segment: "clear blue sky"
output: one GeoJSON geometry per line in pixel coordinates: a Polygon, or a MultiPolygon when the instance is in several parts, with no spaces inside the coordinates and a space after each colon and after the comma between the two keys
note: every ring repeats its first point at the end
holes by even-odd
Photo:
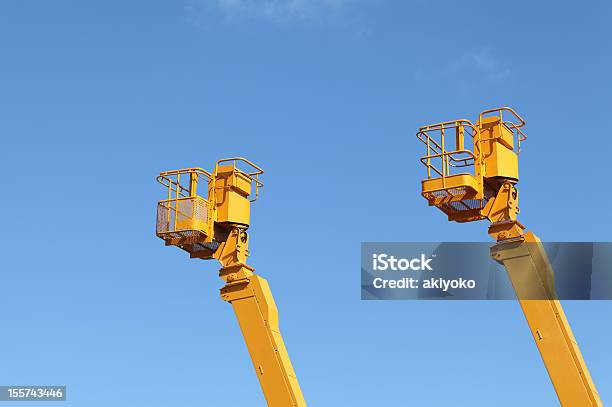
{"type": "MultiPolygon", "coordinates": [[[[0,121],[2,186],[1,289],[0,384],[67,384],[70,406],[264,406],[263,398],[230,306],[218,298],[217,264],[194,261],[154,237],[155,203],[163,194],[154,179],[158,171],[190,166],[211,167],[220,156],[245,155],[266,168],[264,195],[253,209],[250,263],[269,280],[281,312],[281,328],[310,406],[557,406],[557,400],[517,303],[510,302],[360,302],[360,241],[486,241],[486,224],[451,225],[419,197],[421,149],[413,135],[421,124],[460,117],[474,118],[482,108],[511,105],[527,117],[529,138],[521,158],[521,220],[545,241],[610,241],[610,133],[612,56],[609,2],[517,1],[500,6],[491,1],[252,0],[99,1],[4,1],[0,6],[0,121]]],[[[566,310],[605,405],[612,402],[611,302],[566,303],[566,310]]]]}

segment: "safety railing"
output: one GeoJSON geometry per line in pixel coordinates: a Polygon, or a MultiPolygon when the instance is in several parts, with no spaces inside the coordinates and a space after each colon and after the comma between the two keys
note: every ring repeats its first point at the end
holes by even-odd
{"type": "Polygon", "coordinates": [[[234,157],[230,158],[227,158],[217,161],[215,168],[215,174],[217,174],[220,166],[223,165],[230,165],[235,170],[237,170],[248,177],[253,185],[255,191],[250,198],[250,202],[256,201],[259,197],[260,190],[264,185],[259,178],[264,172],[263,169],[258,166],[247,159],[242,157],[234,157]]]}
{"type": "Polygon", "coordinates": [[[197,188],[200,181],[205,180],[206,186],[212,177],[210,173],[200,168],[188,168],[186,169],[174,170],[163,172],[157,177],[157,181],[168,189],[168,200],[172,198],[178,198],[197,195],[197,188]]]}
{"type": "MultiPolygon", "coordinates": [[[[505,126],[513,135],[516,144],[515,151],[518,155],[521,151],[521,142],[527,140],[527,137],[521,129],[526,124],[523,118],[510,107],[502,107],[486,110],[480,113],[478,124],[480,127],[484,118],[489,117],[495,113],[499,118],[499,126],[505,126]],[[512,119],[504,121],[503,114],[505,112],[512,114],[512,119]]],[[[486,139],[481,139],[480,142],[487,141],[486,139]]],[[[500,133],[501,135],[501,128],[500,133]]]]}
{"type": "Polygon", "coordinates": [[[421,163],[427,168],[427,179],[438,178],[445,178],[459,172],[455,169],[464,169],[474,175],[474,166],[476,162],[476,156],[473,151],[474,142],[474,138],[477,133],[475,126],[468,120],[462,119],[424,126],[420,128],[416,135],[419,140],[425,144],[426,148],[426,154],[420,158],[421,163]],[[448,136],[454,137],[454,148],[448,149],[448,136]]]}
{"type": "Polygon", "coordinates": [[[174,233],[188,231],[199,231],[205,234],[208,228],[208,202],[199,196],[160,201],[158,204],[157,217],[157,226],[156,231],[158,235],[169,233],[174,233]]]}
{"type": "Polygon", "coordinates": [[[167,199],[158,202],[156,231],[158,235],[169,234],[175,234],[186,231],[199,231],[205,233],[208,228],[208,214],[209,204],[208,200],[198,194],[197,188],[200,181],[205,181],[204,187],[207,188],[212,175],[201,168],[190,168],[163,172],[157,177],[157,181],[167,188],[167,199]]]}

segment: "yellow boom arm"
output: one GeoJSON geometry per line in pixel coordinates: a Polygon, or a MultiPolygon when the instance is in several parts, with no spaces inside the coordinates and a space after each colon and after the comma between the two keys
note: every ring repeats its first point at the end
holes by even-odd
{"type": "Polygon", "coordinates": [[[481,112],[475,125],[465,119],[449,121],[421,127],[416,136],[426,147],[426,155],[420,159],[427,169],[427,178],[422,181],[422,196],[427,199],[430,206],[435,206],[447,215],[450,221],[469,222],[487,219],[491,224],[488,229],[489,235],[497,241],[491,252],[492,258],[505,266],[527,321],[559,399],[562,407],[603,407],[571,329],[556,295],[552,269],[540,240],[532,232],[524,233],[524,227],[518,220],[518,191],[515,186],[519,182],[518,167],[518,158],[525,135],[521,129],[526,123],[512,108],[502,107],[481,112]]]}
{"type": "Polygon", "coordinates": [[[506,242],[500,241],[492,249],[492,257],[505,266],[528,324],[562,407],[599,407],[603,406],[560,302],[556,298],[553,281],[553,272],[542,244],[537,236],[530,232],[524,234],[524,240],[506,242]]]}
{"type": "Polygon", "coordinates": [[[191,258],[218,260],[221,264],[220,277],[227,283],[221,290],[221,298],[231,304],[236,315],[268,406],[273,407],[307,407],[278,326],[278,312],[267,281],[254,273],[254,269],[247,265],[249,236],[246,231],[250,223],[250,203],[258,198],[261,183],[258,177],[264,170],[241,157],[219,160],[212,174],[198,167],[161,173],[157,180],[167,188],[167,199],[158,202],[157,235],[168,245],[174,245],[189,253],[191,258]],[[208,182],[208,198],[199,195],[197,189],[201,180],[208,182]]]}
{"type": "Polygon", "coordinates": [[[226,286],[221,289],[221,298],[232,304],[251,357],[259,381],[268,405],[275,407],[305,407],[306,403],[302,394],[296,375],[294,371],[278,325],[278,312],[271,292],[266,280],[254,274],[252,269],[244,264],[222,268],[220,274],[227,282],[226,286]]]}

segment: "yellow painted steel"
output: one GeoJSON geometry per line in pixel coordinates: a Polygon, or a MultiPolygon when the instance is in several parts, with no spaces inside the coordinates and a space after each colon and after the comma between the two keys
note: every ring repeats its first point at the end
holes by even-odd
{"type": "Polygon", "coordinates": [[[156,179],[167,188],[167,198],[158,203],[156,234],[168,245],[176,246],[189,253],[191,258],[217,259],[221,264],[220,276],[226,284],[220,291],[221,298],[231,304],[236,315],[267,403],[270,407],[306,407],[305,401],[278,326],[278,312],[267,281],[254,273],[254,269],[247,265],[249,236],[246,231],[250,223],[250,203],[256,200],[263,185],[259,178],[263,170],[246,159],[240,157],[219,160],[212,174],[200,168],[193,168],[163,172],[156,179]],[[207,199],[198,194],[198,187],[201,181],[207,181],[207,199]]]}
{"type": "Polygon", "coordinates": [[[542,244],[537,236],[529,232],[524,235],[524,240],[500,242],[492,248],[492,256],[506,268],[535,341],[562,406],[566,407],[603,406],[560,302],[556,298],[553,272],[542,244]]]}
{"type": "Polygon", "coordinates": [[[426,154],[420,159],[427,169],[427,178],[422,181],[422,196],[427,199],[431,206],[435,206],[447,215],[450,221],[467,222],[486,218],[482,211],[489,200],[493,198],[504,182],[518,183],[518,155],[521,143],[527,138],[521,129],[526,123],[512,108],[503,107],[482,112],[475,124],[466,119],[442,122],[421,127],[417,133],[417,138],[426,145],[426,154]],[[504,113],[511,115],[511,120],[504,120],[504,113]]]}
{"type": "Polygon", "coordinates": [[[562,407],[599,407],[603,406],[581,353],[554,289],[554,274],[540,240],[532,232],[524,233],[524,227],[518,220],[518,191],[515,186],[518,181],[518,157],[522,142],[527,138],[522,131],[525,121],[511,108],[503,107],[484,111],[480,114],[476,125],[465,119],[439,123],[421,127],[416,136],[426,145],[426,155],[420,159],[427,169],[427,178],[422,181],[422,196],[427,199],[430,206],[435,206],[447,215],[450,221],[467,222],[486,219],[491,222],[488,232],[498,243],[492,247],[491,256],[505,266],[562,407]],[[447,133],[454,134],[454,144],[449,147],[447,133]],[[512,120],[504,120],[503,113],[511,114],[512,120]]]}

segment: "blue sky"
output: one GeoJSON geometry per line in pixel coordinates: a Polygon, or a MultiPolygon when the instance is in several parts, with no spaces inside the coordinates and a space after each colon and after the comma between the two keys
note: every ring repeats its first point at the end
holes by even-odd
{"type": "MultiPolygon", "coordinates": [[[[210,168],[219,157],[243,155],[264,166],[266,187],[252,214],[250,263],[270,282],[281,314],[281,327],[309,406],[472,406],[559,405],[517,303],[511,302],[360,302],[360,241],[485,241],[487,224],[453,225],[419,198],[421,149],[413,134],[421,124],[462,117],[474,119],[481,109],[510,104],[526,117],[528,137],[520,162],[521,220],[546,241],[609,241],[611,189],[602,184],[608,178],[612,142],[606,127],[612,108],[609,2],[515,2],[501,6],[485,1],[247,0],[106,1],[102,2],[5,0],[0,6],[0,120],[3,224],[0,310],[5,328],[0,339],[0,384],[67,384],[70,406],[263,406],[264,402],[231,308],[218,298],[217,264],[194,261],[154,237],[155,203],[164,195],[154,180],[159,171],[190,166],[210,168]]],[[[565,309],[605,404],[612,402],[611,302],[568,302],[565,309]]]]}

